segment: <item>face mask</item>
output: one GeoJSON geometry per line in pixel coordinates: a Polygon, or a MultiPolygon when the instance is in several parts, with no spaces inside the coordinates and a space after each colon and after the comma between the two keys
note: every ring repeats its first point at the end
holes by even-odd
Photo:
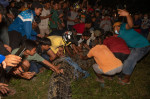
{"type": "Polygon", "coordinates": [[[116,30],[115,29],[115,34],[119,34],[120,33],[116,30]]]}
{"type": "Polygon", "coordinates": [[[144,17],[144,19],[148,19],[148,17],[144,17]]]}

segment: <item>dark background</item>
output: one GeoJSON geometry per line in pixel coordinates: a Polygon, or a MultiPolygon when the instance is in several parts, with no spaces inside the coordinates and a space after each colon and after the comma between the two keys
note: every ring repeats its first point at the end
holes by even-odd
{"type": "MultiPolygon", "coordinates": [[[[109,7],[116,8],[117,5],[124,5],[125,4],[127,8],[127,10],[128,10],[132,13],[140,12],[141,13],[146,13],[150,12],[150,3],[147,1],[150,1],[150,0],[99,0],[99,3],[97,4],[102,5],[105,7],[109,7]]],[[[88,0],[89,2],[89,4],[94,5],[96,1],[97,0],[88,0]]],[[[72,2],[77,1],[78,1],[78,0],[71,0],[72,2]]],[[[83,0],[79,0],[81,3],[82,1],[83,0]]]]}
{"type": "Polygon", "coordinates": [[[148,1],[150,0],[101,0],[101,2],[100,2],[102,5],[115,7],[117,5],[121,5],[126,4],[127,8],[127,10],[129,10],[134,13],[136,12],[140,12],[139,11],[143,13],[150,12],[150,3],[148,1]]]}

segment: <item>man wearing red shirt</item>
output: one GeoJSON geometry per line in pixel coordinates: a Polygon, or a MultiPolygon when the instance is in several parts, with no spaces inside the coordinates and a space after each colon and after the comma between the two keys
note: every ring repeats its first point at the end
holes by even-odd
{"type": "Polygon", "coordinates": [[[72,27],[76,30],[77,34],[82,34],[84,32],[85,28],[85,23],[80,23],[75,25],[72,27]]]}
{"type": "Polygon", "coordinates": [[[106,38],[103,42],[103,44],[107,46],[114,54],[115,56],[123,62],[125,59],[126,61],[126,59],[130,53],[130,51],[125,41],[121,38],[114,35],[113,37],[113,34],[110,32],[106,32],[105,38],[106,36],[106,38]]]}
{"type": "Polygon", "coordinates": [[[77,38],[77,40],[81,40],[79,39],[81,38],[84,31],[91,28],[91,20],[88,20],[84,23],[80,23],[73,26],[73,30],[74,28],[76,30],[76,34],[75,34],[77,38]]]}
{"type": "Polygon", "coordinates": [[[90,29],[91,27],[91,21],[87,21],[84,23],[80,23],[73,26],[74,29],[76,30],[77,34],[82,34],[83,33],[85,29],[90,29]]]}

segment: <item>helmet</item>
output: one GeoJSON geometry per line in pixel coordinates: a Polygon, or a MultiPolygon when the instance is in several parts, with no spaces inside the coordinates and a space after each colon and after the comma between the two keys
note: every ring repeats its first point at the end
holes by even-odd
{"type": "Polygon", "coordinates": [[[77,44],[77,41],[73,35],[74,34],[70,31],[66,31],[65,33],[64,31],[63,38],[66,46],[72,43],[77,44]]]}
{"type": "Polygon", "coordinates": [[[74,9],[77,9],[75,8],[79,9],[80,7],[78,3],[74,3],[73,6],[74,9]]]}

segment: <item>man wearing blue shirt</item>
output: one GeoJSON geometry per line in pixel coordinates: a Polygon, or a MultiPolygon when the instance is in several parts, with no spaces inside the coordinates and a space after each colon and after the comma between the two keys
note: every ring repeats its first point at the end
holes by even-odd
{"type": "Polygon", "coordinates": [[[22,41],[22,40],[26,38],[28,39],[32,39],[30,40],[34,39],[32,37],[37,35],[37,34],[32,28],[32,24],[34,20],[34,18],[37,14],[38,17],[41,13],[43,7],[40,3],[36,2],[35,1],[32,5],[31,10],[30,9],[28,10],[22,11],[17,17],[14,21],[9,27],[9,30],[8,31],[10,44],[9,44],[12,48],[13,49],[17,48],[22,41]]]}
{"type": "Polygon", "coordinates": [[[130,16],[129,12],[128,12],[125,10],[118,9],[118,12],[119,16],[123,16],[127,18],[127,23],[116,22],[114,25],[114,30],[117,35],[118,33],[118,37],[122,37],[120,38],[124,39],[128,46],[129,47],[131,48],[131,52],[127,59],[124,62],[123,67],[123,71],[122,69],[123,74],[125,74],[123,79],[121,81],[122,84],[129,84],[130,80],[130,77],[138,61],[141,59],[149,52],[150,48],[150,44],[147,39],[140,34],[138,33],[133,29],[132,30],[133,25],[133,21],[131,16],[130,16]]]}

